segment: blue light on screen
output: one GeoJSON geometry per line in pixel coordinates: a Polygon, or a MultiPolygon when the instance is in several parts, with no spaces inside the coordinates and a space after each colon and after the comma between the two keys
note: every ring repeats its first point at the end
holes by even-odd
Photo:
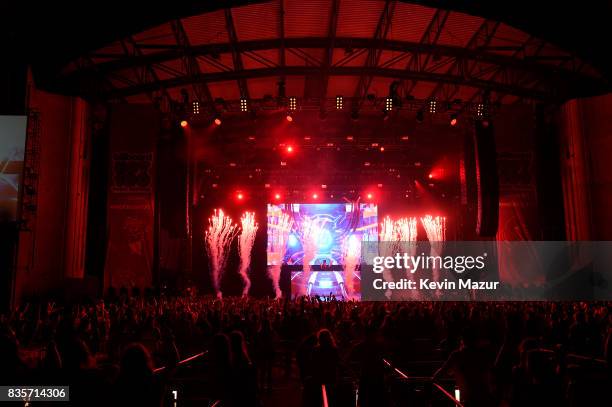
{"type": "Polygon", "coordinates": [[[299,242],[297,238],[294,234],[290,234],[288,240],[288,246],[291,247],[295,247],[299,245],[299,242]]]}
{"type": "Polygon", "coordinates": [[[292,265],[302,265],[304,254],[302,244],[304,219],[315,219],[324,227],[316,242],[317,250],[309,264],[318,266],[323,260],[332,265],[342,265],[344,253],[349,248],[353,251],[357,251],[361,241],[377,241],[377,208],[375,204],[363,203],[357,204],[335,203],[301,204],[268,204],[268,224],[275,224],[280,213],[289,215],[292,220],[292,226],[286,238],[285,247],[280,249],[281,255],[280,260],[269,260],[278,258],[278,252],[279,248],[275,247],[276,233],[268,233],[268,265],[272,264],[272,261],[292,265]],[[274,251],[269,250],[274,247],[274,251]]]}

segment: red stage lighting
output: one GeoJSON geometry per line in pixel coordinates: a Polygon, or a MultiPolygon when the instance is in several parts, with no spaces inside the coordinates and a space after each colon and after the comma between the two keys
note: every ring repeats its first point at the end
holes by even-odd
{"type": "Polygon", "coordinates": [[[372,193],[368,193],[367,195],[367,199],[370,200],[373,198],[373,194],[372,193]]]}
{"type": "Polygon", "coordinates": [[[220,126],[222,122],[220,118],[219,119],[218,117],[214,119],[214,124],[218,126],[220,126]]]}
{"type": "Polygon", "coordinates": [[[188,122],[186,120],[182,120],[180,123],[180,126],[184,128],[186,128],[188,126],[188,122]]]}
{"type": "Polygon", "coordinates": [[[286,119],[288,122],[292,122],[293,121],[293,117],[289,114],[286,115],[286,119]]]}
{"type": "Polygon", "coordinates": [[[318,199],[318,194],[317,193],[313,193],[312,198],[314,199],[318,199]]]}
{"type": "Polygon", "coordinates": [[[239,192],[236,196],[239,201],[243,200],[244,198],[244,197],[243,193],[241,193],[239,192]]]}
{"type": "Polygon", "coordinates": [[[384,147],[380,147],[380,151],[383,152],[385,151],[385,148],[384,147]]]}
{"type": "Polygon", "coordinates": [[[290,145],[286,147],[287,154],[288,153],[292,153],[294,150],[292,146],[290,145]]]}
{"type": "Polygon", "coordinates": [[[429,173],[428,177],[429,179],[433,179],[434,175],[433,177],[433,173],[429,173]]]}
{"type": "Polygon", "coordinates": [[[280,200],[281,199],[281,195],[278,193],[277,192],[274,196],[274,197],[276,200],[280,200]]]}
{"type": "Polygon", "coordinates": [[[457,116],[453,114],[453,115],[450,116],[450,124],[451,126],[455,126],[457,123],[457,116]]]}

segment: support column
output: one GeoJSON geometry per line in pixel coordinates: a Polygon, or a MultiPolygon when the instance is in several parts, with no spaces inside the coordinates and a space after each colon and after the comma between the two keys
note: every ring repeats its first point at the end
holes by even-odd
{"type": "Polygon", "coordinates": [[[91,148],[90,136],[91,134],[89,108],[88,103],[79,98],[73,98],[72,103],[72,118],[71,125],[69,167],[69,178],[66,215],[64,276],[68,278],[83,278],[85,266],[85,249],[87,224],[88,194],[91,148]]]}
{"type": "Polygon", "coordinates": [[[559,119],[560,143],[560,150],[561,158],[560,162],[565,216],[566,238],[571,241],[592,240],[590,201],[590,178],[588,170],[588,152],[583,125],[582,114],[578,100],[571,100],[561,107],[559,119]]]}

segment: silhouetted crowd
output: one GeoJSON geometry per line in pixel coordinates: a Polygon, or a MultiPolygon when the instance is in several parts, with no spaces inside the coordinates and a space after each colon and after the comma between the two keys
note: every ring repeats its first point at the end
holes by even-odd
{"type": "Polygon", "coordinates": [[[323,384],[330,405],[372,406],[424,405],[441,396],[431,385],[438,382],[452,394],[455,385],[464,406],[546,406],[611,405],[612,339],[612,308],[609,303],[556,302],[402,302],[368,303],[337,301],[333,298],[303,298],[295,300],[240,298],[133,296],[124,295],[64,307],[54,303],[26,304],[0,318],[0,385],[22,384],[70,385],[70,399],[77,405],[106,405],[113,403],[140,405],[170,405],[175,394],[196,404],[221,400],[223,406],[259,406],[278,381],[297,373],[302,386],[301,400],[287,400],[287,405],[321,406],[323,384]],[[187,362],[179,361],[202,352],[206,353],[187,362]]]}

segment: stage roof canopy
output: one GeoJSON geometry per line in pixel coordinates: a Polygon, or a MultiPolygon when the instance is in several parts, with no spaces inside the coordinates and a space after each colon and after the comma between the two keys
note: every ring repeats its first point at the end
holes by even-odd
{"type": "MultiPolygon", "coordinates": [[[[211,104],[216,100],[236,101],[242,98],[253,100],[284,94],[323,104],[340,94],[348,99],[346,103],[358,110],[367,98],[392,96],[410,100],[435,100],[468,104],[479,101],[484,93],[495,103],[512,103],[523,100],[553,102],[573,97],[604,93],[609,90],[607,59],[590,48],[580,52],[564,30],[584,31],[584,22],[561,27],[572,11],[581,16],[574,2],[573,9],[548,2],[483,2],[475,1],[437,2],[416,2],[369,0],[248,1],[149,3],[138,10],[139,3],[113,8],[114,2],[97,4],[77,21],[59,18],[47,33],[40,32],[51,24],[33,10],[32,23],[39,22],[36,48],[31,33],[27,39],[36,78],[46,88],[64,93],[131,102],[170,101],[181,99],[181,89],[188,90],[191,99],[211,104]],[[92,21],[96,14],[100,19],[108,18],[103,24],[92,21]],[[46,43],[56,39],[55,49],[46,43]]],[[[594,25],[600,16],[592,14],[594,25]]]]}

